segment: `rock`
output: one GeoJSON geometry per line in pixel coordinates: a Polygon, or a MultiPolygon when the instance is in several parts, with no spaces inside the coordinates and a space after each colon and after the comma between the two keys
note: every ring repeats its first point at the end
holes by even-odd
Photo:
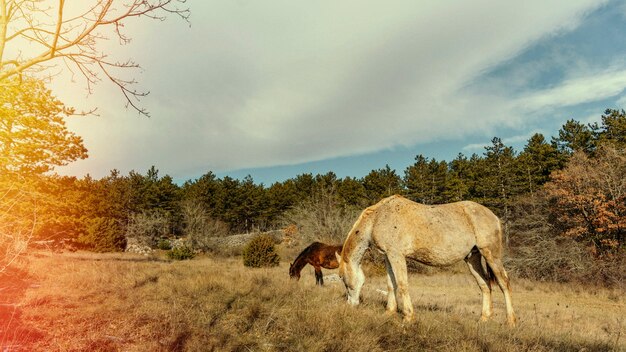
{"type": "Polygon", "coordinates": [[[131,253],[135,253],[144,255],[148,255],[152,254],[153,250],[150,246],[143,244],[139,243],[136,238],[128,238],[127,241],[125,252],[131,253]]]}
{"type": "Polygon", "coordinates": [[[336,274],[329,274],[324,276],[324,281],[325,283],[330,282],[338,282],[342,279],[336,274]]]}
{"type": "Polygon", "coordinates": [[[275,231],[262,232],[241,234],[222,237],[216,237],[210,238],[209,243],[211,247],[218,248],[227,248],[242,247],[246,245],[251,239],[257,236],[262,234],[266,234],[270,235],[274,239],[274,243],[278,244],[282,242],[284,234],[282,230],[277,230],[275,231]]]}

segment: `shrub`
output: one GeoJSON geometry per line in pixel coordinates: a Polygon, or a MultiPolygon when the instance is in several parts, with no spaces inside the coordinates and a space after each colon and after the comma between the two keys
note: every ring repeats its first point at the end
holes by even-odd
{"type": "Polygon", "coordinates": [[[341,204],[338,200],[336,195],[331,191],[321,192],[308,199],[301,202],[283,214],[281,220],[283,227],[294,227],[299,239],[303,244],[318,241],[336,244],[343,243],[348,232],[360,214],[361,209],[341,204]]]}
{"type": "Polygon", "coordinates": [[[128,225],[126,227],[126,238],[135,238],[139,244],[148,246],[152,248],[156,247],[160,238],[168,235],[170,231],[171,223],[168,215],[162,211],[155,210],[139,213],[131,214],[128,225]]]}
{"type": "Polygon", "coordinates": [[[170,250],[167,254],[170,259],[179,260],[181,260],[192,259],[195,255],[190,247],[186,246],[181,246],[179,247],[175,247],[170,250]]]}
{"type": "Polygon", "coordinates": [[[614,285],[610,282],[602,282],[605,278],[597,272],[596,267],[599,262],[591,256],[589,250],[582,244],[569,237],[559,235],[554,223],[550,221],[547,201],[540,193],[538,197],[519,197],[512,208],[512,220],[509,224],[511,235],[509,252],[505,259],[505,265],[512,275],[531,279],[544,281],[597,283],[605,285],[614,285]]]}
{"type": "Polygon", "coordinates": [[[243,252],[243,260],[244,266],[251,267],[267,267],[278,266],[280,260],[279,255],[275,252],[274,240],[272,236],[266,234],[262,234],[253,238],[246,246],[243,252]]]}
{"type": "Polygon", "coordinates": [[[188,201],[183,203],[181,208],[183,220],[183,232],[190,242],[191,247],[195,250],[206,251],[213,250],[211,239],[215,237],[223,237],[228,235],[230,231],[227,224],[211,217],[209,212],[200,202],[194,201],[188,201]]]}
{"type": "Polygon", "coordinates": [[[28,180],[18,180],[17,177],[0,172],[0,274],[11,265],[14,265],[18,259],[26,250],[29,244],[36,234],[38,221],[41,216],[37,213],[36,208],[39,195],[28,180]]]}
{"type": "Polygon", "coordinates": [[[162,239],[158,242],[157,247],[159,249],[164,250],[168,250],[172,249],[172,246],[170,241],[166,239],[162,239]]]}

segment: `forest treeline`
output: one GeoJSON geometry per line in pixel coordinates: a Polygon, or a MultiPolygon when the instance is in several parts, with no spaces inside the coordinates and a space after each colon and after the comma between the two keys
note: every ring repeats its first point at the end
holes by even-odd
{"type": "MultiPolygon", "coordinates": [[[[360,178],[339,178],[332,171],[325,174],[303,174],[269,185],[257,184],[250,175],[242,180],[229,177],[218,178],[211,170],[196,179],[177,185],[169,175],[161,175],[155,165],[144,173],[132,171],[126,176],[115,170],[102,179],[69,177],[41,172],[18,173],[19,168],[7,169],[2,178],[3,232],[24,235],[33,240],[74,246],[95,251],[121,251],[129,238],[137,237],[153,246],[163,237],[188,236],[201,243],[201,237],[274,229],[294,226],[310,238],[330,238],[340,242],[357,212],[389,195],[400,194],[423,204],[438,204],[470,199],[488,206],[501,217],[505,226],[506,244],[514,250],[536,252],[533,246],[545,239],[577,242],[585,252],[577,254],[605,258],[624,257],[626,221],[626,113],[622,110],[608,110],[601,116],[601,123],[586,124],[570,119],[550,140],[540,134],[532,135],[521,151],[505,145],[500,138],[494,138],[481,154],[464,155],[460,152],[452,161],[439,160],[420,154],[401,174],[387,165],[360,178]],[[315,218],[316,225],[303,228],[302,209],[315,218]]],[[[27,163],[19,162],[19,167],[24,168],[27,163]]]]}
{"type": "MultiPolygon", "coordinates": [[[[566,121],[556,136],[548,140],[541,134],[532,135],[521,152],[504,144],[500,138],[493,138],[482,154],[465,155],[460,153],[452,161],[438,160],[420,154],[401,174],[387,166],[374,170],[361,178],[339,178],[332,172],[317,175],[305,174],[267,186],[255,183],[251,175],[241,180],[229,177],[219,178],[211,171],[196,179],[177,185],[169,175],[161,175],[154,166],[145,173],[132,172],[122,176],[116,169],[102,179],[42,175],[29,180],[38,197],[36,209],[23,209],[38,215],[35,238],[75,241],[96,250],[122,250],[125,236],[135,222],[158,218],[160,235],[184,235],[190,212],[202,213],[204,218],[221,222],[228,233],[273,229],[283,225],[282,216],[292,207],[323,194],[330,193],[336,206],[363,208],[389,195],[400,194],[423,204],[438,204],[464,200],[472,200],[490,207],[506,222],[511,222],[512,210],[521,196],[536,198],[550,196],[560,199],[551,201],[552,207],[561,209],[562,213],[555,220],[572,213],[579,207],[583,217],[590,217],[593,211],[580,204],[582,195],[565,192],[569,177],[566,166],[581,167],[608,157],[607,153],[615,153],[622,158],[626,139],[626,115],[623,110],[606,110],[599,123],[587,125],[573,120],[566,121]],[[567,208],[568,197],[573,197],[572,209],[567,208]],[[543,187],[552,175],[552,184],[547,188],[543,187]]],[[[609,207],[606,220],[617,224],[601,227],[599,217],[582,226],[597,232],[591,242],[598,248],[614,247],[614,240],[623,246],[624,226],[617,220],[623,220],[624,189],[593,190],[591,202],[602,201],[609,207]]],[[[592,167],[583,171],[576,169],[576,174],[609,171],[592,167]]],[[[561,229],[562,233],[578,236],[581,230],[561,229]]],[[[610,164],[605,167],[618,169],[624,165],[610,164]]],[[[569,220],[561,219],[564,227],[569,220]]]]}

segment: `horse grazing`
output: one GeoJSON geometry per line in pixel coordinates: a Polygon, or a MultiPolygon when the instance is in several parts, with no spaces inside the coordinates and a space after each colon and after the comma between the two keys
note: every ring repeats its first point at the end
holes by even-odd
{"type": "Polygon", "coordinates": [[[415,203],[401,196],[396,195],[384,199],[363,211],[346,238],[341,255],[337,256],[340,263],[339,272],[347,291],[348,302],[353,305],[359,304],[361,289],[365,279],[360,263],[367,248],[371,246],[384,254],[387,273],[387,312],[396,312],[400,303],[405,322],[414,320],[413,306],[409,297],[406,257],[431,266],[446,266],[464,259],[482,292],[482,311],[481,320],[485,321],[493,315],[491,291],[491,282],[496,281],[504,295],[506,305],[507,321],[510,326],[516,325],[516,319],[512,305],[509,279],[502,263],[502,231],[500,221],[489,209],[477,203],[466,201],[432,206],[415,203]],[[481,264],[481,258],[485,258],[486,268],[481,264]]]}
{"type": "Polygon", "coordinates": [[[314,242],[304,249],[290,266],[289,273],[290,277],[299,280],[301,271],[307,264],[312,265],[315,269],[316,284],[323,285],[323,277],[321,269],[322,267],[328,269],[336,269],[339,265],[335,254],[342,251],[342,245],[329,245],[319,242],[314,242]]]}

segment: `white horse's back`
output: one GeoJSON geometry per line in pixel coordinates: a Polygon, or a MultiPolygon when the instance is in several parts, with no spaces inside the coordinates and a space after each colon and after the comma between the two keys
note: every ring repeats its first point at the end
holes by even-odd
{"type": "Polygon", "coordinates": [[[474,246],[480,248],[493,243],[494,233],[498,239],[497,234],[500,228],[499,220],[493,213],[483,206],[473,202],[466,201],[440,205],[425,205],[413,202],[403,197],[394,196],[389,198],[378,207],[373,214],[372,244],[383,252],[394,251],[401,251],[404,256],[429,265],[438,266],[450,265],[463,259],[469,254],[474,246]]]}

